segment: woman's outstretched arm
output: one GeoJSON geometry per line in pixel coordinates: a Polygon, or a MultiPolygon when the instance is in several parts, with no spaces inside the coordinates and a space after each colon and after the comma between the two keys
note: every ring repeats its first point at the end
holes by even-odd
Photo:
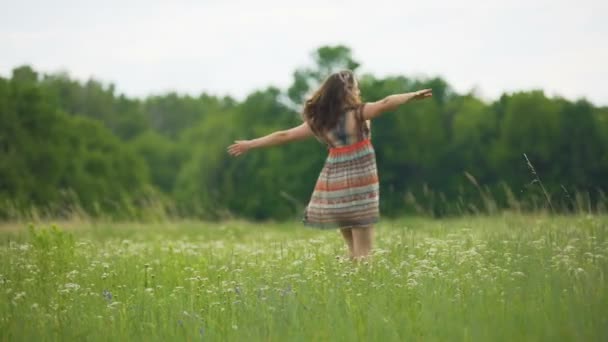
{"type": "Polygon", "coordinates": [[[298,126],[287,130],[277,131],[259,138],[251,140],[238,140],[227,148],[228,152],[235,157],[245,153],[250,149],[267,147],[284,144],[290,142],[304,139],[313,136],[313,133],[306,122],[298,126]]]}
{"type": "Polygon", "coordinates": [[[432,97],[432,89],[425,89],[419,91],[401,94],[390,95],[379,101],[375,102],[371,102],[366,104],[363,110],[363,116],[366,120],[370,120],[375,118],[385,112],[394,110],[401,105],[413,100],[418,100],[432,97]]]}

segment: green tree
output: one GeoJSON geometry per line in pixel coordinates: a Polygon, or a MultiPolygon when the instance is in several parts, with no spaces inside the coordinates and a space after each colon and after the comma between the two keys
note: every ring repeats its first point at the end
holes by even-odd
{"type": "Polygon", "coordinates": [[[175,142],[155,131],[150,130],[136,137],[130,144],[137,155],[143,157],[150,171],[151,180],[153,185],[157,187],[165,193],[169,194],[173,191],[175,181],[181,167],[184,158],[182,150],[178,148],[178,143],[175,142]]]}
{"type": "Polygon", "coordinates": [[[142,110],[142,106],[138,100],[132,100],[123,95],[115,96],[115,88],[112,84],[105,86],[101,83],[92,79],[83,84],[70,79],[68,73],[58,73],[50,75],[45,75],[42,80],[41,85],[48,96],[48,100],[51,105],[71,115],[79,115],[100,121],[116,135],[125,140],[129,140],[148,129],[149,123],[142,110]]]}
{"type": "Polygon", "coordinates": [[[351,49],[342,45],[336,46],[324,46],[318,49],[312,54],[313,66],[309,67],[300,68],[295,71],[293,75],[294,79],[292,85],[288,88],[287,93],[288,97],[296,104],[303,104],[306,94],[312,89],[316,88],[326,77],[333,73],[344,69],[348,69],[354,71],[361,65],[353,59],[351,49]]]}
{"type": "Polygon", "coordinates": [[[52,106],[51,96],[45,93],[46,88],[41,85],[37,74],[30,67],[21,67],[14,70],[11,81],[0,81],[0,109],[0,140],[3,146],[0,162],[0,198],[17,208],[26,211],[33,207],[45,210],[55,214],[60,213],[65,205],[80,205],[90,212],[108,212],[120,213],[123,204],[145,189],[147,182],[147,169],[142,160],[129,150],[99,122],[87,118],[70,116],[52,106]],[[65,193],[76,194],[66,199],[65,193]]]}

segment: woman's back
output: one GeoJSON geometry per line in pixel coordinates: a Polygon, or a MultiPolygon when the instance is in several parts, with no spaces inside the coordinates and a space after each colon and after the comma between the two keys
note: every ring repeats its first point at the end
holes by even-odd
{"type": "Polygon", "coordinates": [[[368,139],[370,135],[369,130],[369,126],[362,116],[363,104],[354,109],[345,110],[338,118],[338,120],[335,126],[323,134],[320,138],[331,148],[341,147],[351,145],[363,140],[368,139]]]}

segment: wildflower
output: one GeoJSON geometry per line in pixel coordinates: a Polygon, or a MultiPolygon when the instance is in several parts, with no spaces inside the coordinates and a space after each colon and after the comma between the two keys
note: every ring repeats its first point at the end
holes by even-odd
{"type": "Polygon", "coordinates": [[[110,303],[112,302],[112,299],[113,297],[111,292],[105,289],[104,289],[102,293],[103,297],[110,303]]]}
{"type": "Polygon", "coordinates": [[[77,290],[80,288],[80,285],[75,283],[68,283],[64,285],[65,289],[69,291],[70,290],[76,291],[77,290]]]}
{"type": "Polygon", "coordinates": [[[14,298],[14,301],[20,300],[21,298],[25,297],[26,293],[27,292],[20,292],[16,293],[16,294],[14,298]]]}
{"type": "Polygon", "coordinates": [[[114,301],[116,302],[113,302],[107,305],[108,308],[112,309],[120,304],[120,302],[118,301],[114,301]]]}
{"type": "Polygon", "coordinates": [[[291,285],[289,283],[288,286],[284,289],[282,291],[281,295],[284,296],[291,293],[292,291],[291,285]]]}

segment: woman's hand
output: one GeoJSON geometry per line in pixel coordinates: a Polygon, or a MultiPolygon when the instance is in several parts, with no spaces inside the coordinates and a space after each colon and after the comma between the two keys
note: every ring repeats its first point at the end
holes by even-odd
{"type": "Polygon", "coordinates": [[[249,140],[236,140],[234,144],[230,145],[227,149],[229,154],[230,154],[235,157],[245,153],[252,148],[251,143],[249,140]]]}
{"type": "Polygon", "coordinates": [[[418,100],[427,98],[432,97],[432,89],[423,89],[425,90],[420,90],[413,93],[412,101],[413,100],[418,100]]]}

